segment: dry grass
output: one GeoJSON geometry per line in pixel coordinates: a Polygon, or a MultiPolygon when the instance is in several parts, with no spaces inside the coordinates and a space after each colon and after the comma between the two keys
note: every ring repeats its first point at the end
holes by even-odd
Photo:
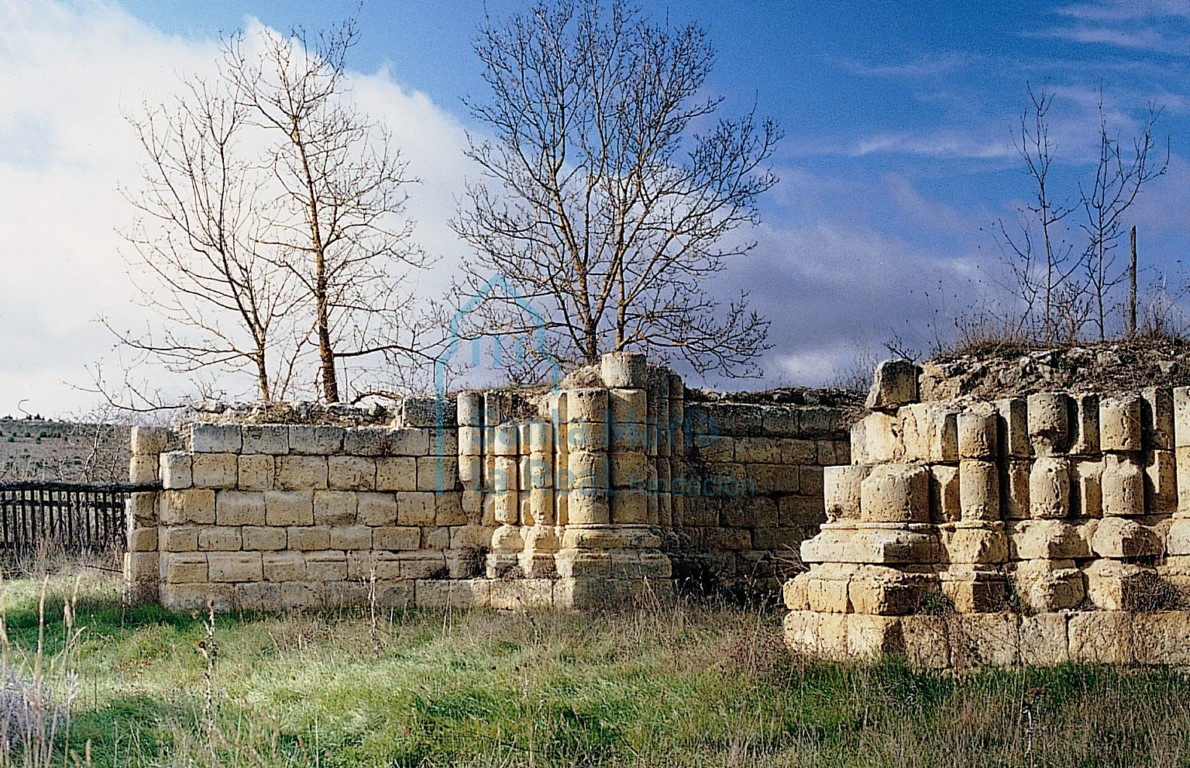
{"type": "MultiPolygon", "coordinates": [[[[631,615],[591,617],[550,612],[502,614],[483,611],[345,612],[215,617],[166,613],[154,607],[120,608],[118,581],[100,572],[78,571],[42,582],[15,579],[2,585],[10,663],[28,670],[38,663],[54,701],[63,701],[72,671],[79,677],[68,736],[56,735],[50,764],[132,766],[1169,766],[1190,764],[1190,681],[1181,671],[1061,667],[1056,669],[985,671],[962,677],[912,671],[897,664],[833,665],[806,663],[790,656],[781,643],[780,614],[718,606],[651,607],[631,615]],[[49,583],[43,610],[39,608],[42,583],[49,583]]],[[[11,764],[31,766],[14,750],[11,764]]]]}

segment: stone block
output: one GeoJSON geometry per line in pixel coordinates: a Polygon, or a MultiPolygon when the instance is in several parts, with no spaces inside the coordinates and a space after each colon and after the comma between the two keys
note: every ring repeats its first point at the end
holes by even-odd
{"type": "Polygon", "coordinates": [[[194,553],[164,553],[160,557],[165,582],[170,584],[189,583],[204,583],[208,581],[208,574],[207,555],[194,553]]]}
{"type": "Polygon", "coordinates": [[[1092,549],[1098,556],[1119,559],[1161,555],[1164,547],[1160,536],[1154,530],[1131,519],[1115,517],[1105,517],[1098,524],[1091,540],[1092,549]]]}
{"type": "Polygon", "coordinates": [[[166,427],[132,426],[130,433],[130,450],[132,455],[154,457],[165,451],[172,433],[166,427]]]}
{"type": "Polygon", "coordinates": [[[801,556],[804,563],[838,562],[843,563],[890,564],[925,564],[938,562],[941,555],[941,548],[937,535],[927,532],[903,530],[898,527],[880,528],[838,528],[839,524],[824,524],[817,536],[801,543],[801,556]]]}
{"type": "Polygon", "coordinates": [[[611,388],[644,388],[648,383],[647,360],[645,354],[621,351],[602,354],[600,369],[604,385],[611,388]]]}
{"type": "Polygon", "coordinates": [[[279,585],[281,603],[289,610],[300,609],[309,609],[322,607],[324,603],[324,590],[322,584],[314,582],[284,582],[279,585]]]}
{"type": "Polygon", "coordinates": [[[217,424],[195,424],[191,426],[190,440],[191,450],[195,453],[239,453],[242,449],[242,435],[240,426],[232,424],[225,425],[217,424]]]}
{"type": "Polygon", "coordinates": [[[1172,391],[1166,388],[1151,387],[1141,390],[1141,405],[1142,433],[1144,440],[1144,447],[1148,450],[1173,450],[1176,446],[1174,434],[1175,428],[1174,405],[1172,391]]]}
{"type": "Polygon", "coordinates": [[[1173,406],[1174,428],[1175,448],[1190,447],[1190,387],[1178,387],[1173,390],[1173,406]]]}
{"type": "Polygon", "coordinates": [[[295,454],[310,455],[323,455],[327,456],[337,454],[342,450],[345,430],[341,427],[322,425],[290,425],[288,439],[290,452],[295,454]]]}
{"type": "MultiPolygon", "coordinates": [[[[327,488],[338,490],[361,491],[370,491],[377,488],[378,462],[405,461],[412,462],[414,459],[386,458],[378,460],[366,457],[346,456],[328,456],[327,461],[327,488]]],[[[380,490],[395,490],[383,486],[380,490]]]]}
{"type": "Polygon", "coordinates": [[[417,490],[421,491],[446,492],[451,492],[457,489],[459,485],[458,463],[456,457],[452,456],[442,457],[421,457],[416,460],[417,470],[417,490]]]}
{"type": "Polygon", "coordinates": [[[1073,613],[1069,615],[1067,629],[1070,661],[1077,664],[1131,664],[1135,662],[1132,616],[1126,612],[1100,610],[1073,613]]]}
{"type": "MultiPolygon", "coordinates": [[[[434,524],[438,526],[455,526],[467,524],[469,518],[463,506],[461,493],[434,494],[434,524]]],[[[548,524],[552,524],[552,497],[550,498],[550,510],[551,514],[548,524]]],[[[541,493],[539,490],[532,493],[541,493]]]]}
{"type": "Polygon", "coordinates": [[[1163,598],[1160,577],[1154,568],[1110,560],[1096,560],[1083,569],[1086,580],[1087,596],[1098,609],[1105,611],[1125,611],[1154,610],[1162,607],[1163,598]]]}
{"type": "Polygon", "coordinates": [[[1144,462],[1145,510],[1151,514],[1171,514],[1176,512],[1178,508],[1177,472],[1173,450],[1153,449],[1145,453],[1144,462]]]}
{"type": "Polygon", "coordinates": [[[369,585],[356,581],[326,581],[324,585],[324,592],[323,605],[332,608],[355,608],[364,607],[369,604],[369,585]]]}
{"type": "Polygon", "coordinates": [[[259,581],[263,580],[262,556],[261,552],[212,552],[207,554],[209,579],[213,582],[238,582],[259,581]]]}
{"type": "Polygon", "coordinates": [[[266,521],[264,496],[263,492],[223,490],[217,493],[215,497],[215,523],[222,526],[264,525],[266,521]]]}
{"type": "Polygon", "coordinates": [[[285,528],[271,527],[245,526],[242,530],[242,542],[244,551],[273,551],[285,549],[287,544],[286,537],[286,532],[285,528]]]}
{"type": "Polygon", "coordinates": [[[298,581],[306,581],[305,555],[300,552],[285,551],[287,552],[267,552],[262,555],[262,569],[264,579],[271,582],[298,581]]]}
{"type": "Polygon", "coordinates": [[[398,525],[405,526],[422,526],[433,525],[435,521],[435,494],[428,492],[410,492],[396,495],[398,511],[397,515],[398,525]]]}
{"type": "Polygon", "coordinates": [[[847,652],[849,657],[854,659],[871,660],[904,653],[904,643],[901,628],[901,617],[860,614],[848,614],[846,618],[847,630],[847,652]]]}
{"type": "Polygon", "coordinates": [[[232,609],[234,602],[234,587],[230,584],[204,584],[162,584],[160,594],[162,607],[168,611],[205,611],[208,604],[212,605],[216,612],[227,612],[232,609]]]}
{"type": "Polygon", "coordinates": [[[419,549],[421,536],[420,528],[408,526],[385,526],[373,528],[373,548],[382,551],[407,551],[419,549]]]}
{"type": "MultiPolygon", "coordinates": [[[[1030,513],[1033,518],[1063,518],[1069,516],[1070,506],[1071,485],[1069,463],[1067,458],[1040,454],[1034,462],[1030,475],[1029,491],[1030,513]]],[[[1052,433],[1048,431],[1037,433],[1043,435],[1052,433]]],[[[1035,445],[1045,445],[1035,441],[1035,445]]]]}
{"type": "Polygon", "coordinates": [[[1017,563],[1011,575],[1014,590],[1022,608],[1029,612],[1040,613],[1073,609],[1082,604],[1086,596],[1086,581],[1084,575],[1071,560],[1036,560],[1017,563]]]}
{"type": "Polygon", "coordinates": [[[152,492],[135,492],[128,495],[125,506],[127,515],[132,527],[155,527],[158,523],[158,517],[156,505],[157,501],[157,494],[152,492]]]}
{"type": "Polygon", "coordinates": [[[1075,394],[1070,396],[1072,405],[1071,436],[1068,453],[1078,456],[1097,456],[1100,452],[1100,397],[1096,394],[1075,394]]]}
{"type": "Polygon", "coordinates": [[[860,465],[841,465],[824,467],[824,486],[825,508],[827,519],[834,521],[842,519],[855,520],[860,519],[861,485],[868,472],[868,467],[860,465]]]}
{"type": "Polygon", "coordinates": [[[1101,479],[1102,510],[1104,516],[1137,516],[1145,514],[1144,503],[1145,498],[1143,469],[1129,457],[1109,454],[1106,458],[1106,463],[1101,479]]]}
{"type": "Polygon", "coordinates": [[[1104,397],[1100,402],[1100,448],[1106,452],[1129,452],[1142,450],[1143,446],[1141,428],[1141,399],[1134,394],[1116,397],[1104,397]]]}
{"type": "Polygon", "coordinates": [[[1077,460],[1072,463],[1072,497],[1071,501],[1072,515],[1078,517],[1097,518],[1103,516],[1103,495],[1102,478],[1105,465],[1102,455],[1098,460],[1077,460]]]}
{"type": "Polygon", "coordinates": [[[1065,451],[1069,443],[1070,437],[1069,415],[1070,405],[1068,396],[1062,393],[1037,393],[1027,397],[1028,427],[1033,453],[1039,457],[1048,456],[1065,451]]]}
{"type": "Polygon", "coordinates": [[[465,391],[459,393],[456,400],[456,420],[459,427],[478,427],[484,425],[483,412],[483,394],[476,391],[465,391]]]}
{"type": "MultiPolygon", "coordinates": [[[[905,573],[891,568],[875,566],[864,566],[847,583],[847,599],[843,605],[843,613],[849,609],[857,613],[880,615],[905,615],[917,611],[927,594],[938,590],[937,579],[930,574],[905,573]]],[[[815,607],[812,600],[811,609],[823,610],[815,607]]]]}
{"type": "Polygon", "coordinates": [[[342,525],[329,527],[329,548],[333,550],[366,550],[372,548],[372,528],[360,525],[342,525]]]}
{"type": "Polygon", "coordinates": [[[929,473],[922,466],[902,464],[883,464],[873,467],[861,484],[861,516],[866,522],[929,522],[929,473]]]}
{"type": "Polygon", "coordinates": [[[250,455],[240,455],[238,462],[238,489],[246,491],[258,491],[273,490],[275,474],[275,460],[273,456],[262,454],[252,454],[250,455]]]}
{"type": "Polygon", "coordinates": [[[910,666],[917,669],[946,669],[950,664],[949,635],[945,616],[911,615],[900,618],[905,660],[910,666]]]}
{"type": "Polygon", "coordinates": [[[1001,474],[1002,504],[1001,509],[1004,519],[1022,519],[1027,518],[1031,515],[1029,489],[1031,478],[1031,462],[1025,459],[1008,458],[1001,463],[1001,474]]]}
{"type": "Polygon", "coordinates": [[[293,526],[312,525],[314,521],[313,508],[314,491],[287,491],[277,490],[264,492],[266,523],[271,526],[293,526]]]}
{"type": "Polygon", "coordinates": [[[1184,667],[1190,665],[1190,613],[1182,610],[1132,614],[1134,651],[1137,663],[1151,665],[1167,665],[1184,667]]]}
{"type": "Polygon", "coordinates": [[[1020,620],[1020,651],[1021,663],[1027,666],[1055,666],[1069,662],[1069,653],[1067,641],[1067,615],[1060,613],[1046,612],[1028,616],[1022,616],[1020,620]]]}
{"type": "MultiPolygon", "coordinates": [[[[613,389],[608,392],[608,406],[612,422],[616,424],[643,424],[647,422],[647,395],[644,389],[613,389]]],[[[617,433],[613,431],[613,442],[617,433]]]]}
{"type": "Polygon", "coordinates": [[[968,411],[957,415],[958,444],[960,459],[979,459],[986,460],[995,458],[998,453],[998,416],[993,412],[968,411]]]}
{"type": "Polygon", "coordinates": [[[418,608],[441,609],[459,608],[464,609],[482,608],[490,606],[490,594],[491,582],[485,579],[436,579],[434,580],[418,580],[415,587],[416,604],[418,608]]]}
{"type": "Polygon", "coordinates": [[[931,402],[908,405],[901,408],[897,414],[900,420],[900,441],[903,447],[903,460],[927,462],[953,462],[959,459],[959,442],[957,420],[957,413],[952,405],[931,402]]]}
{"type": "Polygon", "coordinates": [[[325,550],[330,547],[330,528],[326,526],[293,526],[287,528],[287,545],[290,550],[310,552],[325,550]]]}
{"type": "Polygon", "coordinates": [[[313,493],[313,509],[314,523],[318,525],[335,526],[350,525],[355,523],[357,519],[357,503],[358,497],[355,492],[343,491],[319,491],[313,493]]]}
{"type": "Polygon", "coordinates": [[[959,468],[952,465],[936,464],[930,466],[929,491],[930,521],[935,523],[954,522],[961,518],[961,488],[959,468]]]}
{"type": "Polygon", "coordinates": [[[904,444],[901,439],[901,419],[895,414],[872,412],[852,426],[850,438],[853,453],[852,462],[858,464],[876,464],[903,460],[905,456],[904,444]]]}
{"type": "Polygon", "coordinates": [[[213,525],[216,521],[216,496],[214,490],[193,488],[188,490],[174,491],[164,491],[158,495],[160,521],[163,526],[188,525],[213,525]]]}
{"type": "Polygon", "coordinates": [[[362,492],[357,495],[357,519],[360,524],[372,526],[392,526],[396,524],[398,512],[397,496],[391,493],[370,493],[362,492]]]}
{"type": "Polygon", "coordinates": [[[242,454],[262,454],[277,455],[288,454],[290,450],[289,441],[290,427],[286,425],[243,425],[241,429],[242,437],[242,454]]]}
{"type": "Polygon", "coordinates": [[[162,487],[167,490],[178,489],[186,489],[191,487],[193,483],[191,456],[184,452],[177,451],[159,454],[159,470],[162,487]]]}
{"type": "Polygon", "coordinates": [[[1018,398],[996,400],[995,405],[999,418],[998,423],[998,445],[1003,455],[1014,458],[1027,458],[1032,455],[1026,400],[1018,398]]]}
{"type": "Polygon", "coordinates": [[[960,463],[960,501],[961,519],[965,521],[997,520],[1001,519],[999,477],[999,469],[994,462],[975,459],[963,459],[960,463]]]}
{"type": "Polygon", "coordinates": [[[190,526],[184,526],[168,527],[164,526],[159,529],[159,547],[164,552],[194,552],[198,550],[197,540],[199,528],[190,526]]]}
{"type": "Polygon", "coordinates": [[[375,489],[381,491],[416,491],[418,483],[417,470],[419,459],[414,457],[382,457],[375,460],[375,489]]]}
{"type": "Polygon", "coordinates": [[[590,388],[586,389],[573,389],[565,391],[566,401],[566,419],[570,424],[595,423],[606,423],[608,415],[609,400],[607,390],[600,388],[590,388]]]}
{"type": "Polygon", "coordinates": [[[347,558],[345,552],[328,550],[307,552],[305,557],[306,563],[307,580],[311,582],[337,582],[346,580],[348,576],[347,558]]]}
{"type": "Polygon", "coordinates": [[[320,490],[328,488],[328,458],[322,456],[288,455],[276,457],[275,488],[282,491],[320,490]]]}
{"type": "Polygon", "coordinates": [[[201,528],[198,533],[197,542],[199,551],[239,551],[242,545],[241,532],[240,527],[229,527],[215,526],[201,528]]]}
{"type": "Polygon", "coordinates": [[[129,551],[134,552],[149,552],[157,550],[158,538],[156,526],[147,528],[129,528],[127,536],[127,546],[129,551]]]}
{"type": "Polygon", "coordinates": [[[810,611],[794,611],[787,614],[783,621],[783,634],[786,645],[792,652],[812,659],[842,661],[848,657],[847,636],[847,616],[842,614],[820,614],[810,611]]]}
{"type": "Polygon", "coordinates": [[[988,666],[1011,666],[1019,663],[1019,617],[1015,614],[1003,612],[987,613],[957,614],[948,621],[952,665],[957,669],[965,669],[988,666]]]}
{"type": "Polygon", "coordinates": [[[880,363],[876,369],[871,387],[865,405],[870,410],[895,410],[901,406],[916,402],[918,398],[918,382],[919,368],[907,360],[889,360],[880,363]]]}
{"type": "Polygon", "coordinates": [[[493,581],[490,586],[490,607],[497,610],[522,611],[549,608],[553,606],[553,595],[554,579],[511,579],[493,581]]]}
{"type": "Polygon", "coordinates": [[[226,489],[236,487],[238,480],[238,463],[236,454],[226,453],[197,453],[191,457],[192,475],[194,486],[203,488],[226,489]]]}
{"type": "Polygon", "coordinates": [[[945,553],[944,560],[950,563],[975,564],[999,564],[1007,561],[1009,554],[1008,540],[1002,523],[963,523],[944,525],[939,532],[945,553]]]}
{"type": "Polygon", "coordinates": [[[1089,539],[1085,526],[1077,526],[1067,521],[1055,519],[1043,519],[1016,522],[1009,527],[1009,557],[1014,560],[1035,560],[1039,559],[1056,560],[1083,559],[1091,557],[1089,539]]]}

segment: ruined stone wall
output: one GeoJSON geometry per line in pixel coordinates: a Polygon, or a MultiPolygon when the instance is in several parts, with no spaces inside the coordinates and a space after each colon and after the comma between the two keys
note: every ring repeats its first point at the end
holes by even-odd
{"type": "Polygon", "coordinates": [[[869,401],[870,413],[852,428],[852,464],[826,468],[824,487],[827,522],[801,549],[810,570],[785,585],[787,643],[798,651],[830,659],[902,654],[915,664],[931,667],[1075,662],[1190,663],[1190,615],[1183,610],[1190,573],[1190,389],[1153,388],[1125,395],[1045,393],[996,401],[917,402],[917,369],[903,362],[880,367],[869,401]]]}
{"type": "Polygon", "coordinates": [[[837,410],[706,405],[686,409],[685,385],[673,372],[648,366],[641,355],[607,355],[599,385],[546,392],[502,390],[464,392],[452,399],[408,398],[391,425],[193,423],[183,429],[184,450],[167,451],[167,431],[141,428],[133,431],[131,473],[135,482],[160,482],[161,492],[135,494],[130,501],[126,575],[130,596],[176,609],[195,608],[212,599],[219,610],[361,605],[374,598],[380,605],[598,608],[672,598],[692,569],[718,585],[733,586],[743,579],[758,590],[777,585],[775,561],[790,555],[821,515],[821,465],[847,459],[837,410]],[[726,499],[704,491],[728,473],[749,492],[726,499]]]}
{"type": "Polygon", "coordinates": [[[684,578],[737,592],[776,591],[784,580],[802,568],[798,549],[803,540],[814,535],[825,518],[823,498],[823,467],[849,462],[848,424],[844,411],[838,407],[810,404],[751,404],[710,402],[686,405],[686,428],[690,436],[684,471],[696,487],[687,489],[682,515],[676,519],[675,568],[684,578]]]}

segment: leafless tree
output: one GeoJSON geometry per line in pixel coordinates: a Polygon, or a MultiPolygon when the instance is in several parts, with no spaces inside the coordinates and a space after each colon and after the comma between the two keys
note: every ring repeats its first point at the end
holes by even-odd
{"type": "Polygon", "coordinates": [[[1080,225],[1088,239],[1084,261],[1094,311],[1092,316],[1100,341],[1107,336],[1107,317],[1110,306],[1109,295],[1113,288],[1130,278],[1133,287],[1126,316],[1126,334],[1133,335],[1136,331],[1135,287],[1136,281],[1135,264],[1124,270],[1116,269],[1116,250],[1125,231],[1122,224],[1123,216],[1135,201],[1142,187],[1167,171],[1170,157],[1168,147],[1164,158],[1155,163],[1150,155],[1156,148],[1153,133],[1155,125],[1163,109],[1150,102],[1146,119],[1141,128],[1140,135],[1134,139],[1131,153],[1126,157],[1118,135],[1112,135],[1105,116],[1101,91],[1097,104],[1099,120],[1098,131],[1098,154],[1094,177],[1090,185],[1080,186],[1080,200],[1085,219],[1080,225]]]}
{"type": "Polygon", "coordinates": [[[159,360],[173,373],[193,374],[209,368],[252,371],[260,399],[268,400],[286,395],[301,348],[300,332],[292,325],[300,297],[291,278],[271,264],[265,239],[278,211],[258,170],[245,152],[247,111],[227,83],[195,80],[165,106],[145,105],[142,114],[130,118],[145,154],[141,185],[124,192],[140,214],[125,235],[137,254],[130,262],[130,275],[139,290],[142,303],[164,321],[162,328],[134,332],[104,321],[125,347],[159,360]]]}
{"type": "Polygon", "coordinates": [[[722,99],[704,95],[714,52],[701,26],[653,26],[622,0],[563,0],[537,3],[526,13],[498,22],[489,18],[475,44],[492,97],[486,101],[468,101],[473,116],[490,131],[491,139],[472,137],[468,154],[482,170],[482,180],[472,183],[452,227],[478,252],[455,287],[459,297],[481,296],[472,313],[473,330],[527,340],[541,331],[544,345],[525,341],[528,368],[541,360],[593,362],[602,352],[635,348],[665,357],[680,356],[698,370],[745,376],[766,344],[768,323],[748,308],[745,294],[723,307],[708,283],[730,257],[747,254],[756,243],[734,235],[739,228],[759,221],[755,200],[777,181],[765,164],[781,134],[775,124],[749,114],[738,120],[715,119],[722,99]],[[505,280],[488,282],[495,272],[505,280]]]}
{"type": "Polygon", "coordinates": [[[409,319],[411,300],[400,284],[410,270],[424,266],[427,260],[410,239],[411,223],[402,216],[410,180],[405,163],[385,132],[352,104],[344,61],[359,32],[353,20],[310,38],[300,30],[284,36],[266,29],[250,37],[240,32],[224,41],[218,76],[209,83],[193,79],[168,107],[146,106],[144,115],[132,119],[146,153],[144,189],[130,194],[141,214],[129,237],[139,254],[138,271],[154,280],[141,288],[146,303],[165,321],[165,331],[117,334],[126,346],[164,361],[171,371],[253,368],[260,398],[268,400],[315,389],[328,403],[345,399],[339,365],[368,355],[403,356],[420,354],[418,326],[409,319]]]}
{"type": "Polygon", "coordinates": [[[1028,85],[1030,108],[1021,115],[1019,131],[1013,133],[1014,143],[1033,185],[1032,199],[1019,210],[1015,230],[1002,220],[998,224],[999,240],[1008,256],[1006,260],[1017,287],[1017,297],[1025,304],[1020,319],[1021,331],[1047,342],[1077,336],[1078,328],[1069,328],[1069,320],[1083,314],[1081,297],[1082,291],[1069,283],[1081,265],[1072,243],[1064,238],[1065,229],[1062,223],[1074,208],[1053,193],[1050,174],[1055,150],[1049,135],[1049,112],[1054,98],[1046,85],[1038,92],[1028,85]]]}

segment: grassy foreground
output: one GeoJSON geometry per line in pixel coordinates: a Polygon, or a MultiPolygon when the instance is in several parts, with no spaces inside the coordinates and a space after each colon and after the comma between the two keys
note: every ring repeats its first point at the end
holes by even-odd
{"type": "MultiPolygon", "coordinates": [[[[780,644],[780,614],[691,605],[621,617],[422,611],[386,613],[374,627],[366,612],[218,617],[213,630],[216,652],[212,666],[204,616],[166,613],[154,607],[121,609],[117,577],[89,571],[80,576],[2,583],[7,663],[39,669],[59,696],[67,695],[67,669],[78,673],[69,733],[60,733],[52,764],[120,766],[738,766],[1190,766],[1190,678],[1177,671],[1071,667],[1031,671],[987,671],[964,677],[910,671],[898,665],[820,665],[796,661],[780,644]],[[73,641],[62,607],[77,585],[73,641]],[[45,589],[45,619],[39,620],[39,600],[45,589]]],[[[12,764],[30,764],[16,750],[12,764]]]]}

